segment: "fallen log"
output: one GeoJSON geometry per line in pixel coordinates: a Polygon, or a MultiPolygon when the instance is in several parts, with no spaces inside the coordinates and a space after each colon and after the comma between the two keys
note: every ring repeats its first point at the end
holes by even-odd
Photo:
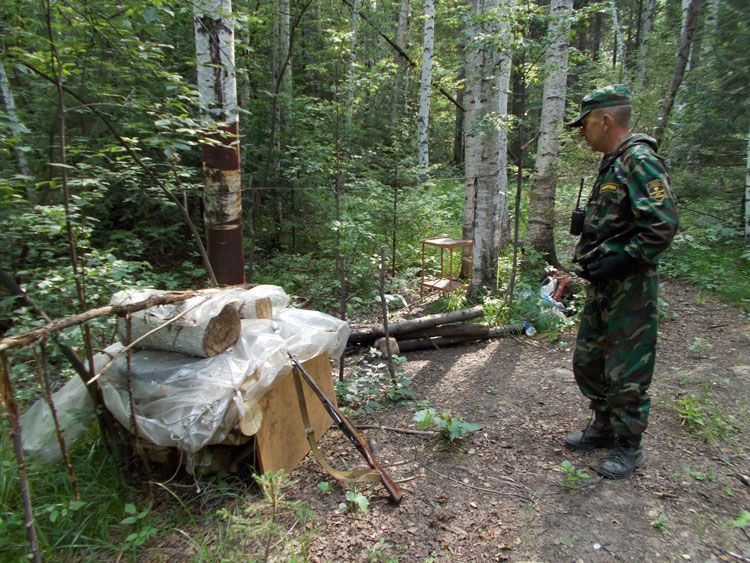
{"type": "Polygon", "coordinates": [[[511,324],[498,327],[491,327],[484,335],[462,336],[440,336],[399,340],[399,347],[402,353],[404,352],[428,349],[437,349],[445,347],[461,345],[481,340],[522,333],[522,325],[518,324],[511,324]]]}
{"type": "Polygon", "coordinates": [[[408,333],[402,335],[403,338],[413,339],[428,338],[439,336],[483,337],[486,337],[494,327],[484,324],[462,323],[448,324],[408,333]]]}
{"type": "MultiPolygon", "coordinates": [[[[482,316],[484,312],[482,305],[442,314],[431,315],[423,317],[401,321],[389,324],[389,334],[393,336],[406,334],[445,324],[455,323],[468,320],[482,316]]],[[[384,330],[377,328],[352,331],[347,342],[350,344],[367,344],[375,341],[376,339],[384,336],[384,330]]]]}

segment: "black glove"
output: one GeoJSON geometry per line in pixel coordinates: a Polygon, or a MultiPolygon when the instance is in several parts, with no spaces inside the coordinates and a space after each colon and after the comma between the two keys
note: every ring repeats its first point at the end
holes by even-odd
{"type": "Polygon", "coordinates": [[[608,256],[594,262],[588,266],[588,272],[590,281],[595,282],[600,282],[615,278],[619,278],[635,269],[638,263],[630,254],[623,254],[608,256]]]}
{"type": "Polygon", "coordinates": [[[592,281],[590,273],[588,269],[583,267],[577,267],[575,270],[575,274],[580,277],[590,282],[592,281]]]}

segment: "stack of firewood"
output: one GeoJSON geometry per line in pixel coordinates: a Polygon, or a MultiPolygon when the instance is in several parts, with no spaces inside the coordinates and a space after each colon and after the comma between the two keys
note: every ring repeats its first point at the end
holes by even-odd
{"type": "MultiPolygon", "coordinates": [[[[479,340],[522,333],[523,327],[520,323],[500,326],[466,322],[481,317],[484,313],[482,305],[471,308],[396,322],[389,323],[388,330],[389,336],[395,340],[400,352],[460,345],[479,340]]],[[[383,328],[370,328],[352,331],[348,341],[349,345],[372,345],[379,339],[383,338],[385,334],[383,328]]]]}

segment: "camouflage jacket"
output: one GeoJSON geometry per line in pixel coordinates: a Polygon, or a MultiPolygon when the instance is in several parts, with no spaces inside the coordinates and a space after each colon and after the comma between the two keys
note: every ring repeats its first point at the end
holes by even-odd
{"type": "Polygon", "coordinates": [[[662,158],[655,152],[656,144],[655,140],[645,135],[631,134],[623,139],[617,150],[603,158],[597,179],[586,207],[583,231],[575,250],[574,261],[584,267],[596,260],[606,256],[627,253],[644,266],[656,265],[659,255],[668,248],[677,230],[678,220],[676,205],[667,168],[662,158]]]}

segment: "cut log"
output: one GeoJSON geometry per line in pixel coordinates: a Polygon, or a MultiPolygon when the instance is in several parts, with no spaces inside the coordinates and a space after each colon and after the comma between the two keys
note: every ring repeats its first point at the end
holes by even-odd
{"type": "MultiPolygon", "coordinates": [[[[446,313],[427,316],[419,318],[402,321],[389,324],[389,332],[391,336],[401,335],[441,325],[459,322],[479,317],[483,315],[484,311],[482,306],[476,306],[471,308],[446,313]]],[[[367,344],[375,341],[376,339],[384,336],[384,332],[378,328],[354,331],[349,335],[348,344],[367,344]]]]}
{"type": "Polygon", "coordinates": [[[512,324],[498,327],[491,327],[484,335],[466,336],[437,336],[429,338],[419,338],[400,340],[399,347],[402,353],[404,352],[427,349],[439,349],[439,348],[466,344],[480,340],[522,333],[522,325],[512,324]]]}
{"type": "MultiPolygon", "coordinates": [[[[235,303],[229,303],[215,316],[204,322],[198,323],[190,319],[181,319],[144,338],[137,346],[141,348],[176,352],[199,357],[211,357],[223,352],[238,340],[241,328],[241,321],[235,303]]],[[[169,318],[153,314],[147,310],[131,315],[131,339],[135,340],[165,323],[169,318]]],[[[117,324],[120,339],[125,345],[129,344],[127,324],[126,319],[118,318],[117,324]]]]}
{"type": "Polygon", "coordinates": [[[401,335],[405,339],[411,339],[428,338],[437,336],[486,337],[494,327],[484,324],[460,323],[453,323],[408,333],[401,335]]]}

